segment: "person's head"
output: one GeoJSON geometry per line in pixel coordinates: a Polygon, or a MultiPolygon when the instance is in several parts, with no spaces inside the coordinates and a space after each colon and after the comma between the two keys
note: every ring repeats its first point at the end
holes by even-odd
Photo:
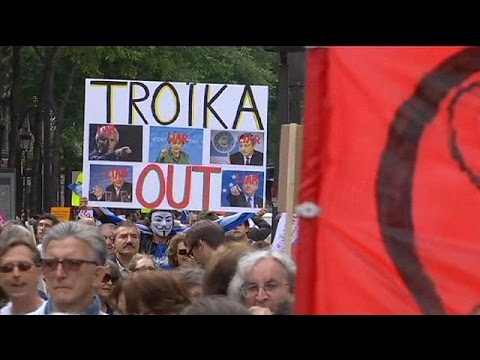
{"type": "Polygon", "coordinates": [[[4,229],[0,235],[0,244],[4,242],[10,241],[16,238],[21,234],[27,236],[28,233],[29,237],[29,238],[32,243],[35,244],[35,239],[32,233],[26,228],[22,225],[10,224],[9,225],[4,227],[4,229]]]}
{"type": "Polygon", "coordinates": [[[127,169],[125,168],[117,168],[119,169],[115,169],[107,171],[107,177],[113,186],[117,188],[122,188],[125,182],[125,178],[127,174],[127,169]]]}
{"type": "Polygon", "coordinates": [[[188,250],[185,244],[186,233],[178,233],[170,239],[167,251],[168,260],[171,267],[184,267],[188,268],[190,267],[194,267],[198,265],[194,259],[188,255],[188,250]]]}
{"type": "Polygon", "coordinates": [[[188,142],[188,134],[186,133],[169,133],[168,138],[172,153],[176,156],[179,156],[183,148],[184,144],[188,142]]]}
{"type": "Polygon", "coordinates": [[[155,262],[154,261],[152,256],[150,255],[143,254],[137,253],[132,258],[128,265],[127,269],[128,269],[130,273],[146,271],[152,271],[156,270],[155,262]]]}
{"type": "Polygon", "coordinates": [[[205,272],[203,269],[197,267],[195,268],[179,268],[171,272],[172,274],[176,275],[181,287],[185,290],[185,291],[189,297],[190,301],[195,302],[203,296],[203,283],[205,272]]]}
{"type": "Polygon", "coordinates": [[[0,287],[4,289],[8,297],[12,300],[34,297],[38,296],[37,288],[41,273],[40,262],[41,264],[40,254],[35,244],[32,234],[26,228],[16,225],[11,225],[2,233],[0,243],[0,287]]]}
{"type": "MultiPolygon", "coordinates": [[[[9,220],[3,224],[3,226],[4,228],[9,226],[12,225],[17,225],[21,226],[25,228],[27,228],[25,223],[23,221],[16,219],[12,219],[14,220],[9,220]]],[[[2,224],[0,224],[0,229],[2,228],[2,224]]],[[[0,232],[1,234],[1,230],[0,232]]]]}
{"type": "Polygon", "coordinates": [[[246,221],[235,228],[229,231],[228,233],[233,241],[241,241],[248,242],[248,233],[250,229],[250,226],[248,220],[246,221]]]}
{"type": "Polygon", "coordinates": [[[249,133],[243,133],[239,138],[239,149],[242,154],[246,157],[248,157],[252,155],[255,149],[256,143],[257,143],[257,139],[253,134],[249,133]]]}
{"type": "Polygon", "coordinates": [[[70,221],[58,224],[46,235],[42,242],[42,250],[43,254],[42,267],[43,275],[46,281],[48,292],[53,302],[54,310],[58,312],[77,313],[84,312],[92,302],[95,292],[104,276],[107,252],[105,240],[98,228],[91,226],[70,221]]]}
{"type": "Polygon", "coordinates": [[[293,296],[294,292],[296,270],[296,266],[292,259],[283,253],[266,250],[259,250],[245,255],[239,260],[237,270],[228,288],[228,295],[249,307],[254,305],[269,308],[272,312],[276,312],[278,305],[293,296]]]}
{"type": "Polygon", "coordinates": [[[117,129],[112,125],[106,125],[98,127],[95,138],[97,144],[97,148],[100,153],[110,153],[114,151],[117,144],[119,140],[119,134],[117,129]]]}
{"type": "Polygon", "coordinates": [[[181,314],[184,315],[252,315],[249,311],[245,306],[234,300],[224,295],[211,295],[202,298],[190,305],[185,308],[181,314]]]}
{"type": "Polygon", "coordinates": [[[244,177],[242,187],[243,191],[246,196],[255,196],[256,193],[259,187],[259,178],[257,174],[249,174],[244,177]]]}
{"type": "Polygon", "coordinates": [[[187,295],[181,287],[175,276],[169,272],[165,271],[154,271],[150,272],[138,272],[124,278],[116,285],[120,288],[113,291],[112,296],[117,296],[113,301],[116,305],[118,312],[124,314],[137,314],[141,315],[154,314],[162,315],[173,314],[177,314],[183,310],[185,306],[189,305],[190,301],[187,295]]]}
{"type": "Polygon", "coordinates": [[[127,221],[117,226],[113,234],[113,243],[116,255],[118,256],[125,257],[131,257],[139,252],[140,244],[140,236],[139,231],[137,227],[134,223],[127,221]]]}
{"type": "Polygon", "coordinates": [[[101,281],[96,288],[96,291],[103,304],[107,303],[108,299],[113,288],[117,281],[121,278],[121,274],[119,269],[117,265],[113,260],[107,259],[105,269],[105,273],[101,281]]]}
{"type": "Polygon", "coordinates": [[[105,240],[107,246],[107,250],[108,256],[113,256],[114,254],[114,240],[113,236],[115,229],[115,225],[110,223],[105,223],[107,224],[101,224],[99,228],[105,240]]]}
{"type": "Polygon", "coordinates": [[[219,218],[218,214],[214,211],[203,211],[199,213],[197,217],[197,221],[203,220],[207,220],[214,221],[218,220],[219,218]]]}
{"type": "Polygon", "coordinates": [[[168,237],[173,229],[174,220],[172,212],[164,210],[156,211],[151,213],[151,220],[150,224],[152,230],[155,235],[162,237],[168,237]]]}
{"type": "Polygon", "coordinates": [[[203,291],[205,295],[222,294],[227,295],[228,286],[234,275],[237,268],[238,261],[242,255],[243,255],[254,250],[248,244],[236,242],[231,242],[226,244],[213,255],[207,265],[203,285],[203,291]]]}
{"type": "Polygon", "coordinates": [[[206,265],[216,249],[222,244],[224,243],[224,239],[225,233],[222,227],[216,223],[208,220],[201,220],[192,225],[189,230],[186,231],[186,236],[184,242],[188,250],[188,254],[193,256],[196,261],[202,266],[206,265]]]}
{"type": "Polygon", "coordinates": [[[77,222],[88,225],[93,226],[97,226],[95,219],[91,218],[80,218],[82,219],[78,219],[77,222]]]}
{"type": "Polygon", "coordinates": [[[35,234],[38,243],[40,243],[45,236],[52,228],[52,227],[60,222],[57,217],[50,213],[46,213],[39,215],[39,216],[34,226],[35,234]]]}

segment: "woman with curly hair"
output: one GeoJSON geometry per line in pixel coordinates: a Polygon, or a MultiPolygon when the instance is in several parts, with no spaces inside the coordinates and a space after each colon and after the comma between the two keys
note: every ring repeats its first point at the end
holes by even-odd
{"type": "Polygon", "coordinates": [[[188,251],[186,246],[184,242],[186,235],[185,233],[179,233],[174,236],[170,239],[169,246],[167,250],[167,254],[169,262],[170,268],[189,268],[198,266],[197,262],[193,258],[188,256],[188,251]]]}

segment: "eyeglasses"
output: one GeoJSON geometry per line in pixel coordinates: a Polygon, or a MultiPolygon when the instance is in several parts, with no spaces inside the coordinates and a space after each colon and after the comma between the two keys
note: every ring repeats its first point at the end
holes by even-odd
{"type": "Polygon", "coordinates": [[[187,249],[178,249],[177,253],[178,255],[182,255],[183,256],[188,255],[188,253],[187,249]]]}
{"type": "Polygon", "coordinates": [[[156,270],[156,268],[155,267],[147,266],[143,266],[138,268],[137,268],[133,271],[135,272],[152,271],[156,270]]]}
{"type": "Polygon", "coordinates": [[[64,272],[68,274],[68,273],[75,272],[79,271],[83,264],[92,264],[96,265],[98,264],[94,261],[79,259],[75,259],[71,258],[63,259],[52,258],[48,259],[42,259],[42,270],[47,271],[53,272],[58,268],[58,264],[61,264],[64,272]]]}
{"type": "Polygon", "coordinates": [[[37,266],[35,264],[28,262],[17,262],[13,263],[9,263],[1,265],[0,266],[0,272],[3,273],[8,273],[13,272],[15,267],[21,272],[25,272],[30,270],[33,266],[37,266]]]}
{"type": "Polygon", "coordinates": [[[115,277],[110,274],[106,273],[105,273],[101,281],[106,284],[110,282],[113,284],[114,284],[120,279],[117,277],[115,277]]]}
{"type": "Polygon", "coordinates": [[[244,297],[253,297],[257,295],[260,289],[262,289],[269,295],[270,295],[275,292],[280,288],[289,285],[288,283],[268,282],[262,287],[260,287],[256,284],[249,284],[241,288],[241,291],[244,297]]]}

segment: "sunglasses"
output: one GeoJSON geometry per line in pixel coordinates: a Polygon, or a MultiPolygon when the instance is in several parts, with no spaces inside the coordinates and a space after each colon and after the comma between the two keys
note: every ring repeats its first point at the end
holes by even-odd
{"type": "Polygon", "coordinates": [[[179,249],[177,252],[178,255],[182,255],[183,256],[188,255],[188,253],[187,249],[179,249]]]}
{"type": "Polygon", "coordinates": [[[94,261],[79,259],[64,259],[50,258],[48,259],[42,259],[41,265],[43,270],[46,271],[52,272],[57,270],[59,264],[61,264],[64,272],[68,274],[68,273],[75,272],[79,271],[83,264],[92,264],[96,265],[98,264],[94,261]]]}
{"type": "Polygon", "coordinates": [[[0,266],[0,272],[3,273],[8,273],[13,272],[15,267],[17,267],[20,272],[24,272],[29,271],[33,266],[37,266],[35,264],[28,262],[17,262],[15,263],[9,263],[1,265],[0,266]]]}
{"type": "Polygon", "coordinates": [[[191,258],[193,259],[194,258],[193,251],[195,247],[199,246],[201,240],[197,240],[199,241],[196,241],[188,251],[186,255],[191,258]]]}
{"type": "Polygon", "coordinates": [[[103,277],[101,281],[106,284],[110,282],[113,284],[114,284],[120,279],[117,277],[115,277],[110,274],[106,273],[103,277]]]}

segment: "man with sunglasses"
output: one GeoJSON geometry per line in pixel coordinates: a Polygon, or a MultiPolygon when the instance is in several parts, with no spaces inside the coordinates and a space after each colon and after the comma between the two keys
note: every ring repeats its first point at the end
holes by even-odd
{"type": "Polygon", "coordinates": [[[37,290],[37,285],[41,276],[40,261],[40,254],[34,243],[32,234],[28,230],[21,226],[15,225],[11,225],[4,231],[0,237],[0,286],[5,292],[8,297],[8,303],[0,309],[0,315],[19,315],[28,313],[34,311],[40,307],[44,302],[37,290]]]}
{"type": "Polygon", "coordinates": [[[96,290],[104,277],[107,251],[105,240],[98,228],[75,222],[63,222],[54,227],[43,240],[42,245],[43,253],[42,270],[50,297],[48,301],[37,310],[29,314],[36,315],[48,315],[57,313],[72,314],[101,315],[106,314],[101,309],[101,301],[96,294],[96,290]]]}

